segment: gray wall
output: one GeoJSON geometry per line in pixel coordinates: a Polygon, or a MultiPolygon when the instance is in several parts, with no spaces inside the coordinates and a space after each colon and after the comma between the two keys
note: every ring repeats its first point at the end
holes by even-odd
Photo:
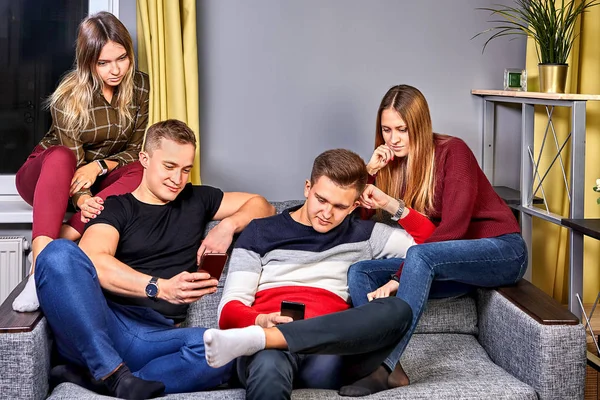
{"type": "MultiPolygon", "coordinates": [[[[407,83],[420,89],[429,101],[435,131],[462,137],[481,160],[481,100],[469,93],[473,88],[502,88],[504,67],[523,68],[525,64],[525,39],[509,41],[505,38],[492,42],[482,55],[483,38],[469,40],[473,35],[489,27],[487,13],[474,9],[513,0],[301,0],[197,0],[200,79],[201,161],[203,183],[217,186],[229,191],[238,190],[260,193],[270,200],[301,198],[304,179],[308,178],[314,157],[326,149],[340,147],[352,149],[368,160],[373,148],[376,111],[382,96],[394,84],[407,83]]],[[[498,148],[506,165],[496,172],[495,183],[518,187],[518,132],[520,127],[518,110],[502,109],[497,111],[502,122],[497,128],[498,148]]]]}

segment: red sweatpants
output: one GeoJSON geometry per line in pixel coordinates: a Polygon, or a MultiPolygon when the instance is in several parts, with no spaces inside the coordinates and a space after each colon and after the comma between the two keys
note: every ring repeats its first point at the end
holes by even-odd
{"type": "MultiPolygon", "coordinates": [[[[69,194],[70,184],[76,170],[76,157],[70,149],[64,146],[54,146],[45,150],[38,145],[17,173],[16,178],[16,186],[19,193],[24,200],[33,207],[33,220],[32,239],[43,235],[54,239],[58,238],[65,213],[70,199],[69,194]]],[[[137,161],[116,169],[105,176],[98,178],[91,189],[93,194],[104,199],[111,195],[117,195],[131,192],[139,186],[143,173],[143,169],[140,163],[137,161]]],[[[79,211],[69,219],[68,224],[82,234],[85,225],[81,220],[81,215],[79,211]]]]}

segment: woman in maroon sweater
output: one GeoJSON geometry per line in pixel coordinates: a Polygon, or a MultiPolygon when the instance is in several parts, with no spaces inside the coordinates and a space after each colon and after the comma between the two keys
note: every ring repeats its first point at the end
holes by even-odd
{"type": "MultiPolygon", "coordinates": [[[[413,309],[413,323],[409,331],[386,361],[392,386],[405,385],[410,382],[398,362],[420,318],[428,297],[448,297],[466,293],[478,287],[491,287],[512,284],[522,278],[527,266],[527,248],[521,236],[519,226],[511,211],[497,194],[483,173],[470,149],[461,139],[433,133],[428,105],[422,93],[412,86],[400,85],[390,89],[384,97],[378,110],[375,150],[367,168],[376,186],[370,185],[361,197],[362,206],[369,210],[376,210],[381,218],[384,210],[391,214],[393,219],[407,207],[426,215],[437,227],[425,243],[409,249],[403,264],[399,259],[360,262],[352,266],[348,277],[351,297],[355,307],[373,299],[395,295],[406,301],[413,309]]],[[[364,382],[365,391],[373,382],[364,382]]],[[[398,221],[402,226],[404,219],[398,221]]]]}

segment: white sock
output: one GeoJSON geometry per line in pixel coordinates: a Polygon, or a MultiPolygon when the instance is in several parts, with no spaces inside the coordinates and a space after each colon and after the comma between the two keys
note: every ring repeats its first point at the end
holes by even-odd
{"type": "Polygon", "coordinates": [[[39,303],[36,290],[35,283],[34,274],[30,275],[26,284],[24,288],[20,294],[16,297],[12,304],[13,311],[24,312],[29,312],[36,311],[39,307],[39,303]]]}
{"type": "Polygon", "coordinates": [[[266,339],[264,330],[259,326],[254,325],[249,327],[238,329],[219,330],[215,329],[209,329],[205,332],[203,337],[205,346],[205,357],[210,367],[217,368],[223,366],[238,357],[252,355],[265,348],[265,343],[266,339]]]}

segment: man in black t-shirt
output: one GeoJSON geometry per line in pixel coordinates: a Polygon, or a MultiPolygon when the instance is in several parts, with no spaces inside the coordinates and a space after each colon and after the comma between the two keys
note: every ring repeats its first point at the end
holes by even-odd
{"type": "Polygon", "coordinates": [[[216,188],[186,184],[194,160],[196,140],[194,134],[182,121],[169,120],[152,125],[148,130],[144,150],[139,154],[144,173],[141,184],[133,193],[107,198],[105,203],[91,201],[82,212],[92,216],[78,247],[70,241],[54,240],[37,258],[36,283],[41,307],[54,334],[58,352],[69,364],[54,367],[51,373],[51,386],[66,381],[77,383],[94,391],[122,398],[148,398],[170,393],[197,391],[214,387],[228,381],[231,364],[214,370],[206,364],[203,340],[204,328],[177,328],[177,324],[185,319],[189,304],[216,290],[217,281],[204,272],[197,272],[199,257],[205,252],[225,252],[231,243],[235,232],[239,232],[253,219],[275,214],[273,208],[263,197],[245,193],[224,193],[216,188]],[[202,241],[205,224],[211,220],[221,221],[202,241]]]}

